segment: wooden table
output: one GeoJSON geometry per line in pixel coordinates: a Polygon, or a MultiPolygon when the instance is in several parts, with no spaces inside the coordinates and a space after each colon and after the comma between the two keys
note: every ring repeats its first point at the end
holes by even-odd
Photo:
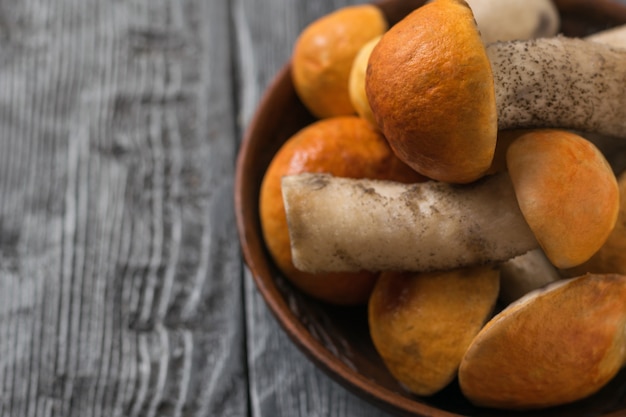
{"type": "Polygon", "coordinates": [[[266,308],[242,262],[233,213],[233,175],[238,144],[264,89],[287,59],[297,33],[314,18],[350,2],[343,0],[290,1],[284,0],[58,0],[54,2],[29,0],[4,3],[0,14],[0,417],[45,416],[259,416],[378,416],[382,413],[349,393],[316,369],[289,341],[266,308]]]}
{"type": "Polygon", "coordinates": [[[233,176],[238,145],[264,89],[289,56],[297,34],[310,21],[330,11],[358,0],[61,0],[51,1],[27,0],[2,3],[0,13],[0,417],[78,416],[82,417],[145,416],[215,417],[384,416],[383,412],[349,393],[312,365],[286,337],[260,297],[242,261],[233,214],[233,176]]]}

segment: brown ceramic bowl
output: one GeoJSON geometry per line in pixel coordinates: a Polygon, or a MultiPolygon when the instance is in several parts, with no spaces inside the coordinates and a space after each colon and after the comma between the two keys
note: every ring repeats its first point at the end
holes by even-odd
{"type": "MultiPolygon", "coordinates": [[[[609,416],[626,415],[626,370],[622,372],[598,394],[574,404],[528,414],[516,412],[507,413],[473,407],[462,395],[456,381],[433,397],[421,398],[407,392],[388,372],[377,354],[369,337],[365,307],[335,307],[314,300],[301,293],[282,277],[265,248],[261,231],[258,209],[259,188],[264,173],[272,157],[284,141],[297,131],[314,120],[296,96],[290,77],[290,66],[287,62],[267,90],[247,130],[238,156],[235,183],[235,205],[237,224],[243,254],[259,291],[280,324],[294,343],[320,368],[349,390],[391,413],[406,416],[526,416],[609,416]]],[[[626,22],[626,6],[607,0],[554,0],[561,13],[563,34],[582,36],[626,22]]],[[[393,23],[414,8],[424,3],[424,0],[406,0],[402,2],[384,0],[374,3],[380,6],[393,23]]]]}

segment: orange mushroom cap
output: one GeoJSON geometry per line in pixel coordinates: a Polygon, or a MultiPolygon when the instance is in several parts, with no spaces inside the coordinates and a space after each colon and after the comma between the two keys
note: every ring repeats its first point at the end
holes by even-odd
{"type": "Polygon", "coordinates": [[[456,183],[467,183],[482,177],[490,167],[496,146],[497,126],[497,114],[494,83],[490,63],[471,10],[463,0],[436,0],[414,11],[387,31],[371,53],[366,74],[366,93],[376,121],[399,158],[422,174],[432,179],[456,183]]]}
{"type": "Polygon", "coordinates": [[[619,208],[619,190],[614,172],[601,152],[589,141],[571,132],[552,129],[519,131],[518,137],[509,145],[506,155],[507,166],[522,214],[550,261],[559,268],[569,268],[587,261],[605,242],[616,224],[619,208]]]}

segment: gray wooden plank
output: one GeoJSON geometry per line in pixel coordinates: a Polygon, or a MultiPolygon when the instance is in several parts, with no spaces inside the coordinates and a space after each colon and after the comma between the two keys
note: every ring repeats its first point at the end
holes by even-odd
{"type": "Polygon", "coordinates": [[[27,1],[2,4],[0,12],[0,89],[0,368],[0,416],[240,416],[248,414],[245,372],[241,264],[232,211],[232,184],[236,144],[231,59],[229,1],[136,0],[109,2],[94,0],[27,1]]]}
{"type": "MultiPolygon", "coordinates": [[[[345,389],[313,365],[295,346],[287,337],[269,311],[255,287],[249,273],[246,269],[245,291],[250,387],[251,415],[255,417],[354,416],[387,416],[383,412],[345,389]]],[[[355,0],[322,0],[313,2],[282,0],[237,0],[232,2],[241,71],[240,119],[244,128],[249,123],[261,95],[276,73],[287,60],[296,37],[305,26],[316,18],[345,5],[363,3],[355,0]]]]}

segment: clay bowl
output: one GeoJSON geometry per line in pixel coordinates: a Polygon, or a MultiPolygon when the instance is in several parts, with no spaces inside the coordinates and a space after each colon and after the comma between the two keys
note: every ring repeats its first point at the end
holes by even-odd
{"type": "MultiPolygon", "coordinates": [[[[273,263],[264,245],[258,212],[258,199],[261,180],[271,158],[284,141],[297,131],[314,120],[298,99],[290,79],[290,64],[286,63],[264,94],[253,119],[247,129],[238,155],[235,182],[235,207],[238,231],[244,258],[260,293],[284,330],[296,346],[321,369],[349,390],[383,409],[396,415],[411,416],[526,416],[614,416],[626,414],[626,371],[622,371],[613,381],[597,394],[574,404],[526,414],[517,412],[509,413],[473,407],[462,395],[456,381],[435,396],[422,398],[410,394],[388,373],[369,339],[365,307],[337,307],[318,302],[301,293],[283,278],[273,263]]],[[[562,16],[562,30],[565,35],[582,36],[626,22],[626,6],[613,1],[601,0],[555,0],[562,16]]],[[[377,3],[394,23],[410,10],[423,4],[423,0],[396,1],[384,0],[377,3]]]]}

